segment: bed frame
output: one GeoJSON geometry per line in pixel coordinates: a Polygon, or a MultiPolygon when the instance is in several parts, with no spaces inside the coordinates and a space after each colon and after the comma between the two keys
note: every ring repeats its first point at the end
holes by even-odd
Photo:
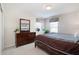
{"type": "MultiPolygon", "coordinates": [[[[43,36],[38,36],[37,36],[35,40],[35,48],[38,46],[40,48],[44,51],[51,55],[74,55],[74,54],[78,55],[79,53],[79,45],[75,43],[76,44],[71,45],[73,46],[68,49],[69,50],[63,51],[55,48],[55,47],[48,45],[50,44],[47,44],[51,42],[47,42],[47,43],[43,41],[39,40],[41,38],[42,40],[42,37],[44,38],[43,36]]],[[[49,40],[48,38],[47,40],[49,40]]],[[[46,36],[45,38],[46,39],[46,36]]],[[[69,43],[69,42],[68,41],[68,43],[69,43]]]]}
{"type": "Polygon", "coordinates": [[[37,46],[46,52],[51,55],[72,55],[70,54],[65,52],[54,48],[41,41],[37,40],[35,42],[35,49],[36,47],[37,46]]]}

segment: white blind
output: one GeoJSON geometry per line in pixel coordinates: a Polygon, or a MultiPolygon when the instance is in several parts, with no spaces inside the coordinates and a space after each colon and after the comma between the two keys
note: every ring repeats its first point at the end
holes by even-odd
{"type": "Polygon", "coordinates": [[[58,32],[58,22],[50,22],[50,32],[58,32]]]}

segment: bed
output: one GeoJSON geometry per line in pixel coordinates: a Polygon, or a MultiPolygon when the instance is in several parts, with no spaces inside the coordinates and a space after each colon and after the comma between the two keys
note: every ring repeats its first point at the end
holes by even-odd
{"type": "Polygon", "coordinates": [[[48,54],[55,55],[78,55],[79,53],[79,36],[74,37],[74,35],[70,34],[54,33],[49,33],[47,34],[41,35],[37,35],[35,39],[35,48],[37,46],[41,49],[48,53],[48,54]]]}

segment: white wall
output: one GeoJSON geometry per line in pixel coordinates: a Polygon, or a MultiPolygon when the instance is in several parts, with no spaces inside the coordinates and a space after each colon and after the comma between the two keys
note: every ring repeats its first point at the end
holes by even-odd
{"type": "Polygon", "coordinates": [[[5,25],[4,23],[5,29],[4,30],[5,32],[4,37],[5,35],[4,42],[4,48],[11,47],[11,46],[15,46],[15,34],[14,30],[19,26],[19,19],[22,18],[26,19],[31,20],[30,29],[31,32],[34,32],[35,30],[34,23],[35,25],[36,19],[37,18],[30,16],[28,16],[27,13],[23,12],[19,10],[13,9],[8,9],[8,8],[3,6],[4,8],[3,13],[4,11],[4,18],[5,22],[4,20],[5,25]]]}
{"type": "Polygon", "coordinates": [[[31,20],[30,29],[31,32],[36,31],[34,30],[35,18],[33,17],[26,17],[26,15],[22,14],[22,13],[17,15],[12,13],[13,12],[9,12],[13,14],[11,14],[7,13],[9,14],[6,13],[5,17],[6,15],[5,19],[6,17],[5,22],[5,48],[8,47],[16,45],[15,44],[15,32],[14,31],[17,27],[18,25],[19,27],[19,19],[22,18],[31,20]]]}
{"type": "Polygon", "coordinates": [[[49,23],[50,25],[49,19],[46,19],[44,24],[46,25],[44,25],[46,29],[50,30],[50,26],[49,23]]]}
{"type": "Polygon", "coordinates": [[[71,34],[75,34],[77,31],[79,34],[79,11],[75,12],[69,13],[68,14],[64,14],[60,16],[59,25],[59,33],[64,33],[71,34]]]}
{"type": "Polygon", "coordinates": [[[2,14],[0,9],[0,55],[2,51],[2,14]]]}

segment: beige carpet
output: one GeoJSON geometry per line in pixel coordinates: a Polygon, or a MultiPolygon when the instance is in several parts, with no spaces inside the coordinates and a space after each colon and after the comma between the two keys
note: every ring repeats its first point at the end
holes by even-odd
{"type": "Polygon", "coordinates": [[[3,55],[47,55],[47,53],[37,47],[35,49],[34,44],[35,43],[30,43],[32,44],[28,44],[17,48],[14,47],[6,49],[3,51],[3,55]]]}

